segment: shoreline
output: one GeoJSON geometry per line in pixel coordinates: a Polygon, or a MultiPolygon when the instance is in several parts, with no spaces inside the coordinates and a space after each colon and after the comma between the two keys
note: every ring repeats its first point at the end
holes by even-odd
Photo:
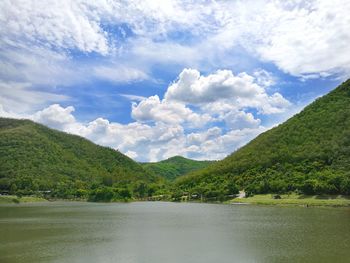
{"type": "MultiPolygon", "coordinates": [[[[262,195],[255,195],[251,197],[243,198],[236,198],[222,202],[207,202],[195,201],[195,200],[183,202],[184,203],[202,203],[215,204],[238,205],[274,206],[291,206],[314,207],[350,207],[350,196],[333,195],[321,196],[306,196],[293,194],[289,195],[280,195],[282,199],[274,199],[272,194],[266,194],[262,195]]],[[[54,202],[89,202],[85,199],[47,199],[40,197],[31,196],[19,197],[11,195],[7,196],[0,196],[0,205],[19,204],[47,203],[54,202]]],[[[121,203],[144,202],[156,202],[149,200],[129,200],[126,202],[119,201],[103,202],[90,202],[93,203],[121,203]]],[[[174,202],[169,200],[157,200],[161,202],[174,202]]]]}
{"type": "Polygon", "coordinates": [[[33,203],[44,202],[48,202],[50,201],[41,197],[32,196],[28,196],[20,197],[13,195],[1,195],[0,198],[0,205],[3,204],[14,204],[33,203]]]}
{"type": "Polygon", "coordinates": [[[317,207],[350,207],[350,196],[335,195],[313,196],[298,195],[294,194],[286,195],[280,195],[281,199],[274,199],[272,194],[266,194],[262,195],[255,195],[251,197],[243,198],[236,198],[228,201],[228,203],[233,204],[242,204],[259,205],[282,206],[294,206],[317,207]]]}

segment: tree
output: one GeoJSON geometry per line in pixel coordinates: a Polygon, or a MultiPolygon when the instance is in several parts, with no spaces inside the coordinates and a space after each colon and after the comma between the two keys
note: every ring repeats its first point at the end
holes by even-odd
{"type": "Polygon", "coordinates": [[[302,193],[307,194],[305,195],[310,195],[315,194],[315,190],[316,186],[318,183],[319,182],[315,179],[307,179],[309,180],[305,180],[305,182],[301,185],[301,189],[302,193]]]}
{"type": "Polygon", "coordinates": [[[136,197],[140,198],[144,198],[146,196],[148,189],[148,187],[146,183],[141,181],[137,181],[134,185],[133,188],[133,192],[136,197]]]}

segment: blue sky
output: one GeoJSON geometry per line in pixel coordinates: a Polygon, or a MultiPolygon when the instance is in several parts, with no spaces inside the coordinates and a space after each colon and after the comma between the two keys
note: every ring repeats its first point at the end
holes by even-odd
{"type": "Polygon", "coordinates": [[[28,118],[57,129],[83,136],[99,144],[112,147],[139,161],[157,161],[176,155],[199,159],[221,159],[240,147],[259,134],[291,117],[316,98],[325,94],[350,76],[350,43],[349,18],[350,2],[346,0],[276,1],[261,0],[253,1],[199,1],[175,0],[83,1],[77,0],[45,1],[15,0],[0,2],[0,116],[17,118],[28,118]]]}

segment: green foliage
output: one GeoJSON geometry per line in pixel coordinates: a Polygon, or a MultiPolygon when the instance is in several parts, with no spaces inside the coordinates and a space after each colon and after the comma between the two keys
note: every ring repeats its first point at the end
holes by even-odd
{"type": "Polygon", "coordinates": [[[217,177],[211,181],[201,182],[198,184],[192,185],[192,187],[183,188],[175,184],[172,190],[172,198],[176,201],[180,201],[182,197],[186,197],[189,200],[213,201],[223,201],[228,199],[232,199],[239,191],[238,187],[235,182],[229,179],[227,180],[222,177],[217,177]]]}
{"type": "MultiPolygon", "coordinates": [[[[141,165],[119,152],[112,149],[96,145],[89,141],[78,136],[68,134],[51,129],[28,120],[19,120],[0,118],[0,192],[15,194],[19,196],[30,195],[43,195],[58,198],[85,198],[94,194],[96,199],[107,200],[111,198],[130,198],[133,193],[125,188],[133,183],[163,185],[164,180],[146,171],[141,165]],[[114,190],[112,197],[106,189],[113,187],[119,189],[117,195],[114,190]]],[[[144,193],[134,192],[138,195],[144,195],[144,193]]]]}
{"type": "Polygon", "coordinates": [[[282,124],[262,134],[245,146],[224,159],[206,168],[189,174],[176,180],[176,187],[186,191],[191,191],[201,185],[208,186],[214,184],[217,188],[224,187],[227,181],[232,180],[240,189],[245,189],[248,194],[255,194],[274,193],[279,194],[295,191],[307,194],[349,194],[350,172],[350,79],[326,96],[318,99],[307,107],[301,112],[282,124]]]}
{"type": "Polygon", "coordinates": [[[172,181],[176,179],[176,178],[180,176],[197,170],[202,169],[213,163],[213,161],[198,161],[185,158],[181,156],[175,156],[168,159],[159,162],[149,163],[140,163],[144,168],[151,173],[163,177],[168,180],[172,181]]]}

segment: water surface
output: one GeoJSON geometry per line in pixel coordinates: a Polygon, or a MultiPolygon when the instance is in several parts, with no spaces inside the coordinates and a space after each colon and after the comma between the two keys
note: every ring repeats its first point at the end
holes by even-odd
{"type": "Polygon", "coordinates": [[[94,263],[98,262],[139,263],[184,263],[281,262],[350,262],[350,209],[257,206],[152,202],[145,202],[122,204],[107,204],[65,202],[54,202],[54,203],[0,206],[0,263],[35,262],[50,262],[94,263]]]}

